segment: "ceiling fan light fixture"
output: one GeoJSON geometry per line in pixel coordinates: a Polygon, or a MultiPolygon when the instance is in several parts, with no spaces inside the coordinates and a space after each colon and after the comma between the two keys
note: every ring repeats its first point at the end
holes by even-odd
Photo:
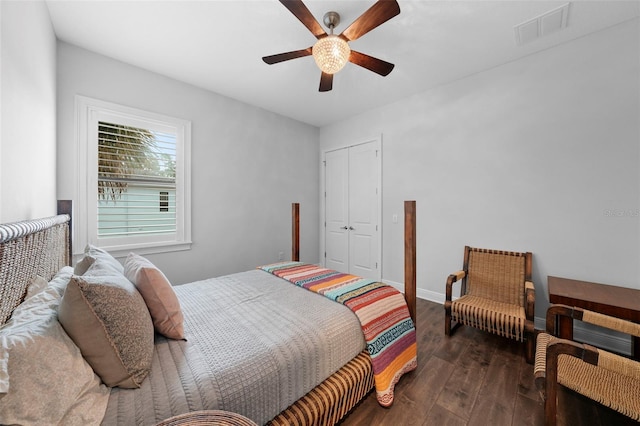
{"type": "Polygon", "coordinates": [[[323,24],[331,31],[328,35],[304,3],[303,0],[280,0],[281,4],[289,10],[318,40],[312,47],[263,57],[263,61],[270,65],[302,57],[313,56],[316,63],[322,72],[319,87],[320,92],[332,91],[333,75],[339,71],[349,62],[369,70],[383,76],[387,76],[394,68],[393,64],[359,52],[351,50],[348,43],[358,39],[400,13],[400,9],[397,0],[377,1],[337,36],[332,33],[340,22],[340,15],[334,11],[327,12],[323,18],[323,24]]]}
{"type": "Polygon", "coordinates": [[[323,73],[334,74],[341,70],[346,64],[348,62],[351,50],[347,42],[338,36],[331,34],[318,40],[312,48],[312,54],[317,65],[323,73]]]}

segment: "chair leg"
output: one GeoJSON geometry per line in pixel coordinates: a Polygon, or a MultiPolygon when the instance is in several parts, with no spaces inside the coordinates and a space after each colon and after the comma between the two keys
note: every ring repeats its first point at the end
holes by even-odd
{"type": "Polygon", "coordinates": [[[558,357],[557,353],[553,353],[547,347],[546,355],[545,378],[545,426],[556,426],[557,418],[556,420],[557,412],[557,394],[558,384],[557,380],[558,374],[558,357]]]}
{"type": "Polygon", "coordinates": [[[451,334],[451,313],[450,308],[445,308],[445,335],[450,336],[451,334]]]}
{"type": "Polygon", "coordinates": [[[547,378],[546,385],[545,394],[546,392],[546,398],[544,402],[545,412],[545,426],[556,426],[557,404],[557,387],[555,382],[547,378]]]}
{"type": "Polygon", "coordinates": [[[525,341],[526,349],[525,347],[526,355],[525,353],[526,358],[526,362],[530,364],[534,364],[535,356],[535,333],[527,333],[526,338],[525,336],[526,343],[525,341]]]}

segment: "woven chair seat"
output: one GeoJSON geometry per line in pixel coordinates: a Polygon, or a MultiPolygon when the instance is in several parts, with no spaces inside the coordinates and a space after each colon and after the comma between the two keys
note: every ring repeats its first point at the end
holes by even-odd
{"type": "Polygon", "coordinates": [[[451,313],[452,319],[466,325],[470,326],[509,338],[515,339],[519,341],[524,341],[524,332],[526,320],[525,311],[523,307],[513,304],[499,302],[495,300],[471,295],[465,295],[452,302],[451,307],[451,313]]]}
{"type": "MultiPolygon", "coordinates": [[[[599,361],[597,367],[571,355],[558,355],[558,383],[625,415],[640,422],[640,363],[602,350],[598,349],[599,361]]],[[[534,372],[536,376],[544,373],[546,366],[546,349],[549,344],[560,339],[545,333],[540,333],[537,339],[536,358],[534,372]]]]}

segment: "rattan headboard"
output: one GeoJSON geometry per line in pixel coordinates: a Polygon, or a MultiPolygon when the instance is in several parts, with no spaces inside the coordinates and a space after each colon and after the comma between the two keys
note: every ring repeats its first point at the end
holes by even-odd
{"type": "MultiPolygon", "coordinates": [[[[0,225],[0,326],[4,324],[10,317],[15,307],[23,301],[29,283],[38,275],[49,281],[64,265],[70,265],[70,214],[61,214],[56,216],[39,219],[28,220],[0,225]]],[[[61,211],[59,202],[59,212],[61,211]]]]}

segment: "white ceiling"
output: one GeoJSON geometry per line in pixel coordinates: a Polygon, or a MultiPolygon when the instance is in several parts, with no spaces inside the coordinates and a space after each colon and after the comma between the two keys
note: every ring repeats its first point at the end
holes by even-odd
{"type": "MultiPolygon", "coordinates": [[[[514,26],[568,3],[564,1],[461,1],[399,0],[401,14],[350,44],[352,48],[395,64],[395,70],[385,78],[350,63],[334,77],[333,91],[318,93],[320,74],[311,56],[269,66],[262,62],[262,56],[310,47],[316,39],[278,0],[177,0],[173,1],[135,0],[47,0],[55,33],[60,40],[316,126],[326,125],[428,89],[517,59],[636,17],[640,15],[640,1],[577,0],[570,3],[567,28],[520,46],[515,41],[514,26]]],[[[373,0],[353,0],[331,1],[309,0],[304,2],[320,23],[325,12],[335,9],[342,17],[336,33],[340,32],[373,4],[373,0]]]]}

